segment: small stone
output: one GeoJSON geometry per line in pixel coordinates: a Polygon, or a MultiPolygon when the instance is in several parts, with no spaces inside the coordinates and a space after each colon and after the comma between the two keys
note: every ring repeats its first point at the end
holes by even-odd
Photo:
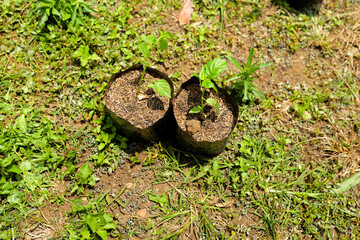
{"type": "Polygon", "coordinates": [[[189,120],[185,121],[185,125],[188,132],[192,134],[196,134],[201,128],[201,122],[197,120],[193,119],[194,120],[189,120]]]}
{"type": "Polygon", "coordinates": [[[149,96],[142,94],[139,93],[137,97],[137,99],[141,101],[142,100],[150,98],[149,97],[149,96]]]}
{"type": "Polygon", "coordinates": [[[136,213],[139,217],[144,218],[145,218],[147,213],[146,209],[141,209],[136,212],[136,213]]]}
{"type": "Polygon", "coordinates": [[[126,183],[125,185],[127,189],[130,189],[133,185],[133,183],[126,183]]]}

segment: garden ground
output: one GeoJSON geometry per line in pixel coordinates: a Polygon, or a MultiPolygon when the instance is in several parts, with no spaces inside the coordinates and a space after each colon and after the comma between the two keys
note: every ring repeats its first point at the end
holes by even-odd
{"type": "MultiPolygon", "coordinates": [[[[0,3],[0,160],[0,239],[282,239],[356,239],[360,237],[360,190],[359,186],[360,138],[360,23],[360,6],[357,0],[324,1],[318,13],[310,9],[293,10],[282,1],[255,0],[251,1],[194,1],[194,11],[189,24],[180,27],[177,19],[183,3],[179,1],[154,0],[148,1],[92,1],[88,6],[77,0],[61,0],[58,5],[40,0],[33,1],[11,0],[0,3]],[[104,94],[111,75],[139,62],[141,56],[136,44],[143,35],[159,35],[159,31],[169,31],[173,34],[167,51],[153,51],[150,65],[169,74],[177,88],[210,60],[230,55],[245,63],[252,47],[256,49],[254,60],[273,64],[256,72],[255,84],[265,95],[264,100],[247,101],[241,102],[238,123],[224,152],[212,158],[195,155],[174,148],[165,142],[150,144],[129,140],[117,134],[111,118],[104,113],[104,94]]],[[[228,86],[227,78],[238,71],[230,62],[228,68],[217,84],[228,86]]]]}

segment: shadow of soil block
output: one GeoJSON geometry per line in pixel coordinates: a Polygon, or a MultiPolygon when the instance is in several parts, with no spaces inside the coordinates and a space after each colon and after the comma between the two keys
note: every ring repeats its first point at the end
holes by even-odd
{"type": "Polygon", "coordinates": [[[155,69],[147,67],[145,77],[140,87],[140,91],[137,97],[137,92],[143,69],[142,65],[136,65],[124,71],[115,74],[111,77],[105,97],[105,103],[106,109],[113,119],[120,134],[129,138],[138,139],[140,138],[147,141],[158,141],[161,136],[171,127],[170,123],[173,118],[172,113],[172,107],[170,103],[171,99],[160,95],[151,88],[147,87],[148,84],[160,79],[164,79],[170,84],[171,90],[171,95],[173,95],[173,84],[167,75],[155,69]]]}
{"type": "Polygon", "coordinates": [[[311,8],[319,10],[321,6],[323,1],[321,0],[287,0],[287,1],[291,7],[298,9],[303,8],[311,8]]]}
{"type": "Polygon", "coordinates": [[[198,77],[193,77],[182,85],[173,100],[174,115],[177,125],[177,131],[176,140],[179,147],[183,149],[197,154],[208,155],[216,155],[222,152],[225,148],[227,142],[237,122],[238,114],[239,113],[238,106],[232,97],[228,94],[226,90],[222,89],[216,85],[218,90],[218,94],[212,89],[205,92],[205,98],[215,98],[219,104],[218,113],[214,107],[205,106],[204,110],[205,118],[201,118],[201,113],[191,114],[188,112],[194,107],[200,105],[201,97],[201,91],[198,77]]]}

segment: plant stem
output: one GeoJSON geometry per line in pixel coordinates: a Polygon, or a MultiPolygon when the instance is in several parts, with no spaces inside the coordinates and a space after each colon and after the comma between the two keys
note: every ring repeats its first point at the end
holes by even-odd
{"type": "Polygon", "coordinates": [[[205,89],[203,89],[203,88],[200,84],[202,94],[201,97],[201,119],[205,120],[204,119],[204,109],[203,111],[204,107],[204,102],[203,104],[204,99],[205,89]]]}
{"type": "Polygon", "coordinates": [[[140,91],[143,80],[145,75],[147,66],[145,65],[143,65],[143,71],[141,76],[140,83],[139,83],[137,92],[136,97],[137,97],[140,91]]]}

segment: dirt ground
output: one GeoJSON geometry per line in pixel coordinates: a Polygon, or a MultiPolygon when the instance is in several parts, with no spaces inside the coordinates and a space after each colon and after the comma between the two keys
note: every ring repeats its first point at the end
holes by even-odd
{"type": "MultiPolygon", "coordinates": [[[[348,7],[336,12],[335,16],[343,14],[348,15],[352,18],[341,26],[330,28],[316,22],[323,15],[333,14],[333,3],[337,1],[324,0],[318,15],[313,17],[314,24],[308,27],[317,32],[319,37],[315,40],[307,42],[306,46],[294,50],[290,49],[285,39],[273,46],[259,45],[255,58],[274,63],[274,67],[261,70],[257,74],[256,85],[269,96],[275,96],[284,89],[286,85],[297,86],[302,89],[324,86],[324,79],[336,78],[339,69],[346,70],[359,78],[360,62],[360,25],[358,19],[360,15],[360,6],[357,2],[348,7]]],[[[113,204],[107,209],[117,218],[118,224],[131,227],[122,233],[131,240],[152,238],[143,227],[149,221],[157,222],[162,219],[156,215],[160,212],[144,193],[151,190],[160,195],[164,192],[183,188],[181,179],[177,182],[165,182],[157,183],[157,178],[155,174],[162,167],[157,163],[151,166],[144,166],[140,164],[134,164],[129,160],[125,160],[123,164],[112,172],[106,170],[99,170],[95,173],[100,179],[92,190],[86,189],[84,194],[81,198],[83,204],[88,203],[86,191],[91,191],[98,194],[106,192],[110,197],[115,197],[124,189],[117,204],[113,204]],[[129,230],[137,232],[137,236],[128,235],[129,230]],[[125,208],[121,203],[127,203],[125,208]]],[[[234,19],[226,24],[222,33],[224,37],[219,39],[215,51],[229,50],[236,59],[245,59],[255,42],[260,45],[259,39],[271,39],[273,29],[263,25],[272,15],[280,14],[279,7],[271,2],[266,0],[261,10],[261,17],[248,26],[244,27],[238,27],[234,19]]],[[[58,231],[62,231],[69,220],[66,213],[72,212],[71,196],[59,208],[56,202],[49,203],[41,209],[40,213],[44,219],[57,219],[52,224],[44,223],[33,225],[31,221],[23,224],[31,227],[26,230],[27,234],[25,239],[45,239],[49,237],[57,238],[58,231]]],[[[329,153],[329,143],[320,140],[318,144],[306,143],[302,150],[304,161],[316,161],[320,158],[330,165],[332,161],[344,161],[344,166],[339,177],[346,178],[355,172],[360,161],[360,156],[357,151],[349,152],[345,156],[342,151],[329,153]]],[[[199,69],[201,65],[197,60],[195,51],[189,53],[180,64],[164,64],[159,69],[168,73],[181,72],[177,86],[189,79],[194,71],[199,69]]],[[[240,226],[245,229],[251,229],[248,235],[248,239],[267,239],[254,228],[260,220],[257,216],[248,212],[226,223],[219,222],[219,227],[231,233],[231,226],[240,226]]],[[[319,121],[316,125],[302,126],[304,134],[317,130],[333,134],[338,134],[339,138],[350,139],[356,139],[353,130],[346,128],[340,130],[331,124],[319,121]]],[[[162,28],[177,34],[186,34],[186,30],[178,25],[177,20],[180,9],[173,9],[162,13],[162,28]]],[[[127,151],[128,156],[133,157],[137,154],[137,159],[141,162],[145,162],[154,157],[149,153],[158,148],[151,145],[145,145],[130,141],[127,151]]],[[[293,117],[288,114],[289,103],[285,101],[269,115],[263,117],[263,121],[278,114],[280,119],[288,128],[297,127],[293,117]]],[[[213,206],[221,206],[225,215],[232,212],[241,212],[242,206],[235,205],[236,199],[231,199],[225,203],[219,199],[212,199],[213,206]]],[[[70,190],[66,179],[58,182],[54,182],[51,191],[54,196],[63,195],[70,190]]],[[[338,109],[338,118],[348,119],[351,112],[360,117],[359,106],[348,108],[338,109]]],[[[146,10],[146,1],[133,14],[132,23],[141,22],[146,10]]],[[[198,183],[194,183],[187,188],[195,191],[188,196],[200,194],[198,183]]],[[[200,239],[190,230],[184,235],[184,239],[200,239]]],[[[202,24],[201,16],[198,12],[191,24],[202,24]]],[[[354,94],[360,99],[360,92],[358,88],[354,94]]],[[[158,227],[166,227],[166,223],[159,223],[158,227]]],[[[235,67],[229,65],[230,71],[235,71],[235,67]]],[[[276,133],[275,129],[269,132],[270,136],[276,133]]],[[[189,166],[183,169],[184,173],[189,170],[189,166]]],[[[86,159],[88,155],[84,154],[81,159],[86,159]]],[[[354,191],[360,192],[358,186],[354,191]]],[[[108,239],[122,239],[118,238],[108,237],[108,239]]],[[[174,175],[173,180],[180,176],[174,175]]],[[[334,231],[333,236],[338,237],[334,231]]]]}

